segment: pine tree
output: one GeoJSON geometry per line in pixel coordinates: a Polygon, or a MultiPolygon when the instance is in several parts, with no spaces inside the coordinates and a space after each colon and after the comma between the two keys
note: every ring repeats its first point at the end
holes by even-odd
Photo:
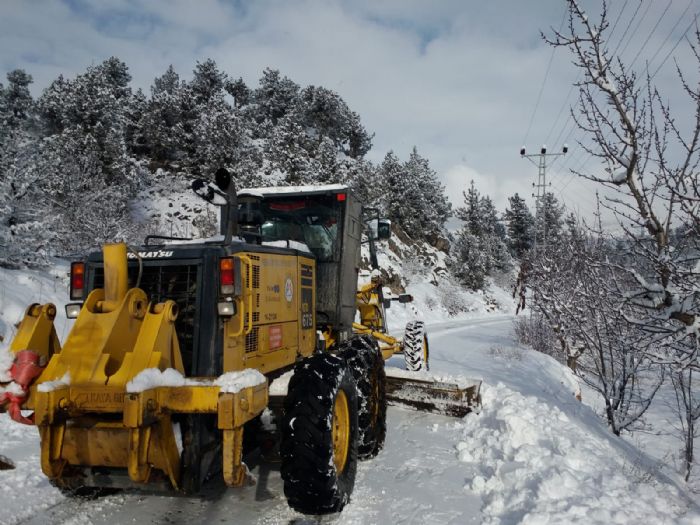
{"type": "Polygon", "coordinates": [[[534,219],[529,210],[525,201],[517,193],[509,198],[509,208],[506,209],[504,217],[507,225],[508,246],[512,255],[520,260],[533,244],[533,237],[534,219]]]}
{"type": "Polygon", "coordinates": [[[483,245],[482,240],[478,237],[463,229],[457,236],[451,248],[449,261],[449,267],[461,283],[473,290],[483,289],[488,271],[488,260],[483,245]]]}
{"type": "Polygon", "coordinates": [[[282,173],[284,184],[295,185],[305,184],[314,182],[311,160],[306,147],[306,135],[305,131],[299,122],[298,116],[294,113],[289,113],[282,118],[274,129],[269,141],[268,154],[272,167],[282,173]]]}
{"type": "Polygon", "coordinates": [[[167,166],[169,162],[181,158],[181,146],[185,143],[183,135],[184,129],[182,105],[183,85],[171,64],[163,75],[155,79],[151,89],[151,96],[147,103],[138,125],[140,133],[143,137],[145,146],[152,161],[167,166]]]}
{"type": "Polygon", "coordinates": [[[33,81],[31,76],[21,69],[17,69],[7,73],[8,86],[3,89],[3,119],[0,123],[0,127],[5,128],[9,127],[14,129],[27,124],[31,116],[33,101],[29,90],[29,86],[33,81]]]}
{"type": "Polygon", "coordinates": [[[34,170],[37,142],[32,133],[35,120],[35,105],[28,88],[32,81],[31,76],[20,70],[15,70],[7,74],[8,87],[0,86],[0,266],[16,268],[28,265],[39,266],[46,264],[49,253],[48,248],[52,237],[50,225],[51,219],[40,204],[41,195],[36,184],[36,174],[34,170]]]}
{"type": "Polygon", "coordinates": [[[253,99],[255,106],[254,119],[259,126],[260,133],[269,128],[276,126],[281,119],[297,104],[300,89],[298,85],[286,77],[281,77],[279,71],[266,68],[259,82],[259,87],[253,91],[253,99]]]}
{"type": "Polygon", "coordinates": [[[214,60],[208,59],[203,62],[198,62],[193,72],[193,78],[189,85],[193,95],[197,104],[206,104],[213,98],[222,94],[227,78],[225,74],[219,70],[214,60]]]}
{"type": "Polygon", "coordinates": [[[448,260],[450,268],[462,283],[473,289],[483,288],[486,277],[493,274],[497,270],[502,272],[510,270],[512,262],[507,250],[504,240],[503,228],[499,221],[496,209],[490,197],[486,196],[481,196],[472,180],[467,191],[463,192],[464,206],[457,209],[456,216],[464,222],[462,229],[458,232],[448,260]]]}
{"type": "Polygon", "coordinates": [[[479,237],[483,235],[484,230],[480,206],[481,197],[472,179],[467,192],[462,192],[465,205],[456,210],[456,216],[465,223],[465,228],[469,234],[479,237]]]}
{"type": "Polygon", "coordinates": [[[252,93],[241,77],[232,81],[230,80],[226,81],[224,88],[228,94],[230,94],[234,99],[234,107],[238,109],[246,105],[251,101],[252,93]]]}
{"type": "Polygon", "coordinates": [[[415,239],[426,239],[437,236],[443,231],[444,225],[451,212],[451,205],[445,193],[445,189],[439,181],[435,172],[431,168],[427,159],[419,155],[415,145],[404,167],[406,174],[413,183],[412,193],[405,196],[411,204],[413,215],[412,219],[413,227],[412,231],[419,232],[415,239]]]}
{"type": "Polygon", "coordinates": [[[197,114],[197,120],[194,126],[194,148],[196,152],[196,162],[192,164],[191,173],[210,176],[219,168],[234,169],[234,164],[238,158],[241,139],[241,125],[229,104],[225,101],[222,93],[216,93],[198,107],[197,114]]]}
{"type": "Polygon", "coordinates": [[[546,245],[555,244],[561,239],[562,233],[564,208],[559,203],[552,192],[545,193],[540,203],[540,217],[537,219],[543,223],[539,230],[544,237],[544,242],[546,245]]]}

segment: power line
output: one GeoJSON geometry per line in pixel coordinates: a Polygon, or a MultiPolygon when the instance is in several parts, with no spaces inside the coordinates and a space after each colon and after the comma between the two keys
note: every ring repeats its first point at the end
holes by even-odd
{"type": "Polygon", "coordinates": [[[697,21],[697,12],[693,18],[693,19],[676,43],[671,49],[664,59],[655,71],[650,77],[652,80],[661,69],[668,59],[678,46],[685,37],[687,33],[690,29],[697,21]]]}
{"type": "Polygon", "coordinates": [[[647,1],[647,6],[641,17],[637,23],[635,27],[622,50],[620,51],[619,56],[621,57],[625,52],[631,41],[633,37],[637,32],[641,24],[646,17],[653,2],[647,1]]]}
{"type": "Polygon", "coordinates": [[[653,56],[646,62],[650,65],[661,51],[675,30],[684,18],[693,3],[693,0],[690,1],[674,25],[669,33],[661,44],[657,49],[653,56]]]}
{"type": "Polygon", "coordinates": [[[639,49],[637,53],[628,67],[631,69],[634,64],[646,46],[649,42],[651,38],[656,31],[660,23],[663,19],[668,11],[673,1],[674,0],[669,0],[669,1],[664,10],[649,34],[643,44],[639,49]]]}
{"type": "MultiPolygon", "coordinates": [[[[557,48],[553,46],[543,80],[537,97],[535,106],[531,115],[525,137],[523,140],[523,144],[526,143],[534,121],[534,118],[538,110],[542,95],[546,84],[553,60],[554,54],[557,48]]],[[[561,32],[565,19],[568,9],[565,9],[559,26],[559,32],[561,32]]]]}
{"type": "Polygon", "coordinates": [[[621,16],[625,9],[629,1],[630,0],[625,0],[625,1],[621,9],[618,14],[613,26],[609,34],[609,38],[611,38],[614,32],[621,17],[621,16]]]}
{"type": "MultiPolygon", "coordinates": [[[[553,124],[544,143],[549,143],[549,139],[557,124],[564,110],[568,105],[568,103],[574,88],[579,81],[582,75],[582,71],[579,71],[576,79],[572,84],[553,124]]],[[[628,4],[629,0],[625,0],[620,10],[617,15],[609,34],[608,38],[611,38],[628,4]]],[[[560,131],[554,143],[559,144],[561,136],[572,121],[572,116],[569,114],[560,131]]],[[[572,157],[568,157],[565,162],[569,162],[572,157]]],[[[572,135],[570,131],[569,136],[572,135]]],[[[569,139],[567,138],[565,142],[569,139]]]]}
{"type": "MultiPolygon", "coordinates": [[[[569,99],[577,81],[577,79],[571,86],[564,101],[550,130],[545,140],[545,143],[549,143],[549,140],[565,108],[567,107],[569,99]]],[[[564,130],[568,124],[568,120],[566,120],[563,125],[557,139],[554,143],[559,143],[559,139],[564,130]]]]}
{"type": "Polygon", "coordinates": [[[620,46],[624,40],[633,22],[637,15],[642,4],[642,0],[640,0],[638,5],[629,21],[627,26],[615,49],[612,54],[612,56],[617,56],[617,52],[620,46]]]}

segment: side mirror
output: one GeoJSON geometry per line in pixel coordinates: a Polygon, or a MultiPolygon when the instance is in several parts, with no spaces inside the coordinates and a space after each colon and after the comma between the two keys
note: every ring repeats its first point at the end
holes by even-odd
{"type": "Polygon", "coordinates": [[[391,305],[391,299],[385,299],[384,298],[383,303],[384,308],[389,308],[391,305]]]}
{"type": "Polygon", "coordinates": [[[388,219],[379,219],[377,222],[377,238],[380,240],[387,240],[391,238],[391,221],[388,219]]]}
{"type": "Polygon", "coordinates": [[[216,206],[225,206],[228,201],[225,193],[224,193],[215,185],[203,179],[195,179],[191,186],[193,190],[199,197],[216,206]]]}
{"type": "Polygon", "coordinates": [[[226,192],[229,187],[231,183],[231,174],[224,168],[219,168],[215,174],[215,182],[218,188],[224,192],[226,192]]]}
{"type": "Polygon", "coordinates": [[[402,303],[408,303],[413,301],[413,298],[411,294],[400,294],[398,298],[399,302],[402,303]]]}

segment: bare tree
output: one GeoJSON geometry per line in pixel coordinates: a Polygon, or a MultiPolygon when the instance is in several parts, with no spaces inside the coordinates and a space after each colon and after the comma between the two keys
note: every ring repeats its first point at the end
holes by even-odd
{"type": "Polygon", "coordinates": [[[605,416],[612,432],[617,435],[636,426],[648,408],[663,380],[663,368],[649,358],[653,336],[634,324],[626,322],[620,310],[624,300],[617,292],[615,283],[626,279],[615,263],[617,255],[611,242],[600,230],[589,234],[583,226],[571,225],[568,235],[557,243],[549,246],[532,261],[529,284],[533,298],[532,307],[546,322],[559,343],[558,353],[582,381],[600,394],[605,406],[605,416]]]}
{"type": "MultiPolygon", "coordinates": [[[[605,166],[600,173],[582,172],[576,174],[614,190],[604,201],[604,206],[613,212],[626,237],[621,247],[628,253],[624,261],[612,263],[614,291],[623,299],[621,307],[623,319],[630,325],[639,327],[649,334],[649,348],[658,363],[668,364],[676,373],[700,370],[698,351],[698,333],[700,329],[700,276],[698,272],[700,257],[700,239],[698,169],[700,162],[700,79],[693,85],[676,64],[678,78],[693,111],[675,114],[653,82],[653,76],[648,72],[641,78],[610,51],[607,40],[608,30],[607,7],[603,0],[601,15],[596,23],[592,22],[577,0],[567,0],[569,11],[567,30],[543,36],[550,45],[565,47],[572,51],[575,66],[582,71],[577,109],[572,115],[579,127],[592,138],[592,146],[580,145],[605,166]]],[[[700,70],[700,32],[696,25],[692,51],[700,70]]],[[[692,436],[700,413],[689,410],[685,423],[692,436]]],[[[691,468],[693,439],[686,446],[686,472],[691,468]]],[[[690,389],[693,382],[687,382],[685,388],[690,389]]]]}

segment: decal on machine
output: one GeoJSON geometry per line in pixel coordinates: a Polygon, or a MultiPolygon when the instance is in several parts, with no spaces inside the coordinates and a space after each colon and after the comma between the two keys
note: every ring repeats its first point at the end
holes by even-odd
{"type": "Polygon", "coordinates": [[[287,302],[292,302],[293,296],[293,283],[291,278],[289,277],[288,276],[285,282],[285,287],[284,291],[287,302]]]}
{"type": "Polygon", "coordinates": [[[268,328],[268,333],[269,349],[276,349],[282,347],[283,335],[282,325],[273,325],[268,328]]]}
{"type": "MultiPolygon", "coordinates": [[[[146,259],[155,258],[168,258],[173,256],[173,251],[158,250],[154,251],[138,251],[138,257],[146,259]]],[[[137,255],[132,252],[127,252],[127,258],[132,259],[136,259],[137,255]]]]}
{"type": "Polygon", "coordinates": [[[314,321],[312,312],[313,292],[311,288],[301,288],[301,329],[309,329],[313,328],[314,321]]]}

